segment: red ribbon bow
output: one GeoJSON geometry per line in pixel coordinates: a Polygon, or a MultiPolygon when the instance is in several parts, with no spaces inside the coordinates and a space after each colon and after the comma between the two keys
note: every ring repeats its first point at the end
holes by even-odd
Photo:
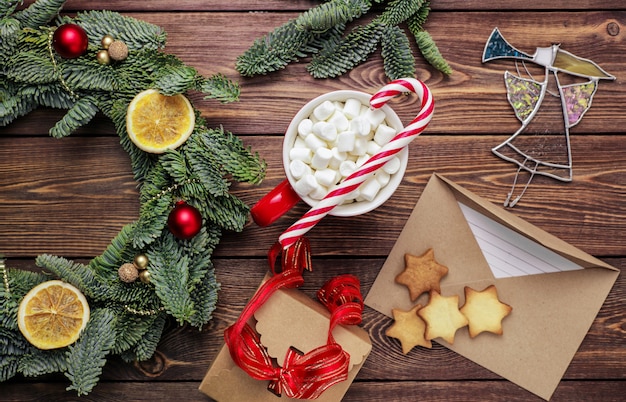
{"type": "Polygon", "coordinates": [[[225,339],[233,361],[254,379],[270,381],[268,389],[277,394],[299,399],[316,399],[330,386],[347,379],[350,357],[333,338],[332,331],[337,324],[354,325],[360,323],[363,305],[358,278],[351,275],[341,275],[330,280],[317,292],[318,299],[332,312],[328,333],[327,344],[303,354],[291,347],[281,367],[274,366],[272,360],[256,332],[248,323],[258,308],[265,303],[274,292],[283,287],[292,288],[301,286],[304,282],[302,274],[305,269],[311,270],[310,247],[307,239],[302,238],[284,251],[278,242],[269,253],[270,267],[274,275],[262,285],[246,306],[239,318],[234,324],[225,330],[225,339]],[[275,270],[275,261],[281,256],[281,271],[275,270]]]}

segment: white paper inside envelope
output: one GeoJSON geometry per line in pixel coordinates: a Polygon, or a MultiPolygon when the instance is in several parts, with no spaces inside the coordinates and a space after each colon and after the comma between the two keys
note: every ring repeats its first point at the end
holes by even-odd
{"type": "MultiPolygon", "coordinates": [[[[304,353],[326,344],[331,313],[320,303],[312,299],[305,294],[295,289],[282,289],[275,292],[255,314],[257,332],[261,335],[261,342],[267,349],[271,357],[276,358],[278,364],[282,364],[288,349],[293,347],[304,353]]],[[[256,380],[250,377],[232,361],[228,348],[224,346],[209,369],[200,386],[200,391],[220,402],[238,402],[242,401],[271,402],[297,401],[284,396],[279,397],[267,390],[268,382],[256,380]]],[[[333,331],[334,338],[350,356],[348,379],[333,385],[324,392],[316,401],[321,402],[337,402],[343,398],[371,350],[371,344],[368,333],[358,326],[343,326],[339,325],[333,331]]]]}
{"type": "Polygon", "coordinates": [[[475,238],[495,278],[501,278],[576,270],[583,267],[500,223],[459,202],[460,207],[475,238]]]}

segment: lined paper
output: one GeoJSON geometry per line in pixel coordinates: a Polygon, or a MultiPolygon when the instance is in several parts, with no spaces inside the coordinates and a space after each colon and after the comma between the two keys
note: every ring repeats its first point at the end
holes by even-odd
{"type": "Polygon", "coordinates": [[[459,202],[460,207],[469,225],[486,260],[496,278],[502,278],[583,269],[581,266],[563,257],[549,249],[489,218],[473,209],[459,202]]]}

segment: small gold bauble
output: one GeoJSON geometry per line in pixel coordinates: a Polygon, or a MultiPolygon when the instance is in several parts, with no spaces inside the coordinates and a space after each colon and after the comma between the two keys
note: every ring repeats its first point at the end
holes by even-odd
{"type": "Polygon", "coordinates": [[[139,273],[139,279],[140,279],[142,283],[146,284],[150,283],[150,273],[148,270],[144,270],[140,272],[139,273]]]}
{"type": "Polygon", "coordinates": [[[115,39],[110,35],[106,35],[102,38],[101,43],[101,44],[104,49],[108,49],[111,44],[115,39]]]}
{"type": "Polygon", "coordinates": [[[134,264],[130,263],[123,263],[118,270],[118,276],[123,282],[130,283],[134,282],[138,278],[139,274],[137,269],[134,264]]]}
{"type": "Polygon", "coordinates": [[[99,50],[96,55],[96,58],[99,64],[107,65],[111,63],[111,59],[107,50],[99,50]]]}
{"type": "Polygon", "coordinates": [[[137,268],[141,270],[145,270],[148,266],[149,261],[148,260],[147,256],[143,254],[138,254],[134,259],[134,263],[137,268]]]}
{"type": "Polygon", "coordinates": [[[118,40],[114,40],[109,46],[108,49],[109,55],[112,59],[117,61],[121,61],[127,58],[128,54],[128,49],[127,45],[123,42],[118,40]]]}

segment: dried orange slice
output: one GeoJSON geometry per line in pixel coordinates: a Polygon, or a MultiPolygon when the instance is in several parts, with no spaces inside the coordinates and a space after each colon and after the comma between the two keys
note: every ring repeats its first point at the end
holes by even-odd
{"type": "Polygon", "coordinates": [[[37,285],[27,293],[21,302],[18,311],[18,325],[21,332],[30,343],[40,349],[53,349],[67,346],[75,342],[86,325],[90,315],[90,310],[86,298],[76,287],[59,280],[51,280],[37,285]]]}
{"type": "Polygon", "coordinates": [[[169,149],[174,149],[183,144],[191,134],[195,125],[195,112],[189,100],[182,94],[167,96],[160,93],[155,89],[148,89],[136,95],[128,106],[126,120],[126,126],[129,137],[138,148],[151,153],[162,153],[169,149]]]}

